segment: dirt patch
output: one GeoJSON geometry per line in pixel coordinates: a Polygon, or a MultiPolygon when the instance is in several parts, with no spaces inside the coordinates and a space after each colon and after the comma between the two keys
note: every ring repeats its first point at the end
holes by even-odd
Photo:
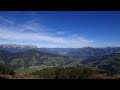
{"type": "Polygon", "coordinates": [[[1,79],[2,78],[9,79],[40,79],[40,78],[34,75],[27,75],[21,74],[9,75],[4,74],[6,75],[2,74],[0,74],[1,79]]]}
{"type": "MultiPolygon", "coordinates": [[[[35,75],[19,74],[11,75],[10,75],[0,74],[0,79],[45,79],[41,77],[41,78],[35,75]]],[[[91,79],[119,79],[116,77],[110,76],[106,74],[98,74],[93,76],[92,75],[91,79]]]]}
{"type": "Polygon", "coordinates": [[[94,79],[119,79],[113,76],[110,76],[106,74],[99,74],[95,75],[91,78],[94,79]]]}

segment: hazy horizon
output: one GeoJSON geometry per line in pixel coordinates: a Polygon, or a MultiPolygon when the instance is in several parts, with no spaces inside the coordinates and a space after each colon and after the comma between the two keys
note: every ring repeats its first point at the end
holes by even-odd
{"type": "Polygon", "coordinates": [[[89,46],[77,47],[44,47],[40,46],[42,47],[32,44],[14,44],[16,43],[12,44],[10,44],[12,43],[7,44],[3,43],[5,44],[0,44],[1,45],[11,46],[12,45],[12,46],[15,45],[20,46],[18,45],[23,46],[33,46],[39,48],[90,48],[88,47],[93,48],[110,48],[108,47],[112,48],[116,47],[120,47],[120,46],[107,46],[99,47],[95,46],[97,47],[93,46],[89,46]]]}
{"type": "Polygon", "coordinates": [[[118,11],[69,11],[0,11],[0,44],[12,44],[31,45],[36,45],[37,47],[56,48],[72,48],[91,47],[120,47],[120,39],[119,41],[120,35],[119,36],[120,30],[120,12],[118,11]]]}

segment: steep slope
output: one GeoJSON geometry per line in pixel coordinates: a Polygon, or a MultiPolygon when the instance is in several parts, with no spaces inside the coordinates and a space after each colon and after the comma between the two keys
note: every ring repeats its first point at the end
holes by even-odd
{"type": "Polygon", "coordinates": [[[90,59],[85,60],[81,62],[82,64],[92,66],[90,67],[95,67],[99,69],[114,73],[114,74],[119,73],[120,73],[120,53],[112,53],[114,54],[104,56],[102,57],[98,57],[90,59]]]}
{"type": "Polygon", "coordinates": [[[6,51],[2,50],[0,50],[0,63],[4,64],[8,64],[11,60],[11,58],[12,54],[6,51]]]}
{"type": "Polygon", "coordinates": [[[27,51],[15,53],[11,53],[4,51],[0,51],[0,58],[1,62],[4,62],[2,63],[10,65],[16,68],[28,68],[38,66],[63,66],[70,61],[70,59],[66,57],[61,55],[57,55],[43,52],[35,50],[29,50],[27,51]]]}

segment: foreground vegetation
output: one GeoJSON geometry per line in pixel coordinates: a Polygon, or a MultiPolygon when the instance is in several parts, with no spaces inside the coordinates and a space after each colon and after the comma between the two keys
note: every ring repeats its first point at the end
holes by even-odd
{"type": "Polygon", "coordinates": [[[110,73],[97,70],[89,69],[91,68],[79,67],[65,67],[67,68],[59,67],[55,67],[47,68],[39,70],[31,69],[18,69],[18,71],[15,71],[9,68],[3,67],[5,68],[1,67],[4,69],[0,69],[1,73],[0,74],[0,79],[119,79],[120,77],[120,75],[113,75],[110,73]]]}
{"type": "Polygon", "coordinates": [[[10,67],[2,64],[0,64],[0,74],[11,74],[9,75],[15,74],[14,70],[10,67]]]}
{"type": "Polygon", "coordinates": [[[102,75],[103,76],[104,74],[104,78],[110,78],[108,79],[116,78],[111,74],[106,72],[94,70],[88,68],[84,68],[80,67],[82,68],[68,67],[64,68],[60,67],[55,67],[51,68],[48,68],[40,70],[34,71],[36,72],[31,73],[31,75],[35,75],[39,77],[39,78],[48,79],[93,79],[97,78],[95,79],[99,78],[99,79],[101,78],[96,76],[102,75]]]}

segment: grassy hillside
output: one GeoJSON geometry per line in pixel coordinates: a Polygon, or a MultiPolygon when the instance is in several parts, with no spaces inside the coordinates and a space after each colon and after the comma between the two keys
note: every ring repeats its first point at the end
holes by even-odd
{"type": "Polygon", "coordinates": [[[49,79],[78,79],[89,78],[91,75],[92,73],[93,72],[88,70],[87,72],[85,71],[82,70],[84,69],[80,69],[72,67],[62,68],[56,67],[54,68],[48,68],[36,71],[30,74],[34,75],[38,75],[40,78],[49,79]]]}
{"type": "Polygon", "coordinates": [[[103,70],[110,72],[114,74],[116,74],[120,73],[120,53],[113,53],[115,54],[108,55],[101,57],[94,58],[92,59],[88,59],[84,61],[80,62],[83,64],[93,67],[103,70]]]}
{"type": "Polygon", "coordinates": [[[0,74],[14,74],[14,70],[10,67],[2,64],[0,64],[0,74]]]}
{"type": "Polygon", "coordinates": [[[53,67],[55,68],[48,68],[40,70],[34,71],[36,72],[31,73],[31,75],[35,75],[39,77],[39,78],[46,79],[114,79],[117,78],[113,76],[106,72],[100,71],[95,70],[87,68],[81,68],[83,67],[79,68],[71,67],[62,68],[58,67],[53,67]]]}
{"type": "Polygon", "coordinates": [[[23,69],[32,69],[32,68],[36,69],[34,68],[38,69],[42,69],[48,67],[53,67],[51,66],[55,67],[59,66],[63,66],[67,64],[70,64],[71,62],[69,58],[61,55],[52,54],[39,51],[35,50],[29,50],[24,52],[12,53],[11,53],[1,50],[0,53],[0,63],[12,66],[14,69],[20,69],[18,70],[23,69]]]}

